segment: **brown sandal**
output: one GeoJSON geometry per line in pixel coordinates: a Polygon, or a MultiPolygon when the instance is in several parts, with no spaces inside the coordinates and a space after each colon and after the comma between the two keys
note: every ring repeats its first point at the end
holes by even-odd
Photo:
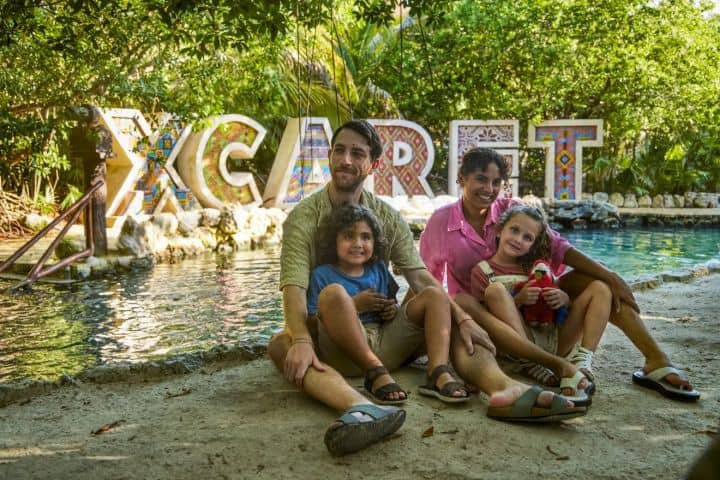
{"type": "Polygon", "coordinates": [[[364,388],[369,394],[374,403],[385,405],[396,405],[403,404],[407,399],[408,393],[399,386],[396,382],[392,382],[381,387],[373,391],[372,388],[374,382],[378,377],[390,373],[385,366],[379,366],[374,368],[367,370],[365,374],[364,388]],[[392,399],[389,394],[399,392],[405,394],[405,398],[397,399],[392,399]]]}
{"type": "Polygon", "coordinates": [[[462,403],[468,401],[470,397],[469,393],[466,391],[463,383],[453,380],[444,384],[442,388],[437,388],[437,381],[440,375],[445,373],[452,374],[448,365],[438,365],[428,377],[426,385],[418,387],[418,390],[421,395],[434,397],[446,403],[462,403]],[[465,390],[465,395],[458,397],[451,395],[460,390],[465,390]]]}

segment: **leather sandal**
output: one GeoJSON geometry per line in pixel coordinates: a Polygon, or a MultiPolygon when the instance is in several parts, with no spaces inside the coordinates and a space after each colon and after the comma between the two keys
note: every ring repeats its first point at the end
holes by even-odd
{"type": "Polygon", "coordinates": [[[383,405],[397,405],[402,404],[407,401],[408,393],[399,386],[396,382],[392,382],[376,389],[377,390],[372,390],[373,382],[380,376],[390,374],[387,368],[383,366],[379,366],[368,370],[365,372],[364,388],[371,398],[373,402],[383,405]],[[391,398],[390,394],[396,392],[403,393],[406,397],[397,399],[391,398]]]}

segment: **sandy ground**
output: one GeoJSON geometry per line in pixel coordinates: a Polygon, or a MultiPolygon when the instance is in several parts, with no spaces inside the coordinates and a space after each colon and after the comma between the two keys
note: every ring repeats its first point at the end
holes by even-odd
{"type": "MultiPolygon", "coordinates": [[[[631,384],[631,372],[642,365],[642,357],[616,328],[610,327],[597,353],[595,365],[599,388],[588,416],[551,426],[507,424],[486,418],[487,398],[477,396],[467,405],[454,408],[414,393],[407,404],[408,420],[396,436],[356,454],[336,459],[328,454],[321,440],[335,413],[300,394],[280,377],[265,359],[223,369],[207,367],[200,372],[151,383],[86,384],[61,388],[50,394],[0,409],[0,479],[56,478],[60,479],[297,478],[363,478],[374,474],[380,478],[513,479],[524,478],[679,479],[718,431],[720,404],[720,317],[717,306],[720,275],[714,274],[686,284],[668,282],[657,289],[636,294],[650,328],[677,365],[686,369],[703,396],[697,404],[678,403],[631,384]],[[107,424],[115,424],[104,433],[92,434],[107,424]]],[[[396,375],[402,385],[413,388],[423,380],[421,371],[408,369],[396,375]]]]}

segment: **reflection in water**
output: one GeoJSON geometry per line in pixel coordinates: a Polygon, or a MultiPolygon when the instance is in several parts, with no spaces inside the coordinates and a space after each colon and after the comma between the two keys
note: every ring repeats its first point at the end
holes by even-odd
{"type": "MultiPolygon", "coordinates": [[[[37,284],[29,294],[0,296],[0,382],[26,378],[57,379],[61,374],[76,375],[92,365],[154,360],[189,352],[208,350],[218,344],[264,344],[282,325],[280,294],[277,289],[279,269],[279,251],[272,249],[258,252],[239,252],[230,258],[210,254],[186,260],[176,264],[160,264],[150,271],[130,272],[114,277],[75,284],[71,288],[37,284]]],[[[580,249],[618,271],[629,281],[647,274],[677,270],[720,258],[720,229],[697,230],[591,231],[567,234],[568,238],[580,249]]],[[[407,285],[399,279],[404,290],[407,285]]]]}

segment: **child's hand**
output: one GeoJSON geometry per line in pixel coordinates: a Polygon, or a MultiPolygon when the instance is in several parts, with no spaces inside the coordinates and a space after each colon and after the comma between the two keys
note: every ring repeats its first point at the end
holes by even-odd
{"type": "Polygon", "coordinates": [[[374,289],[368,289],[357,294],[353,298],[358,313],[373,312],[379,312],[387,307],[396,303],[394,299],[389,299],[384,295],[375,291],[374,289]]]}
{"type": "Polygon", "coordinates": [[[399,305],[396,303],[387,306],[382,310],[378,314],[382,321],[385,322],[393,320],[399,309],[399,305]]]}
{"type": "Polygon", "coordinates": [[[515,304],[519,307],[525,305],[534,305],[540,297],[541,291],[542,289],[538,287],[530,287],[525,285],[514,297],[515,304]]]}
{"type": "Polygon", "coordinates": [[[567,293],[560,289],[556,288],[542,288],[542,294],[543,298],[548,305],[553,309],[558,309],[564,306],[569,306],[569,297],[567,293]]]}

